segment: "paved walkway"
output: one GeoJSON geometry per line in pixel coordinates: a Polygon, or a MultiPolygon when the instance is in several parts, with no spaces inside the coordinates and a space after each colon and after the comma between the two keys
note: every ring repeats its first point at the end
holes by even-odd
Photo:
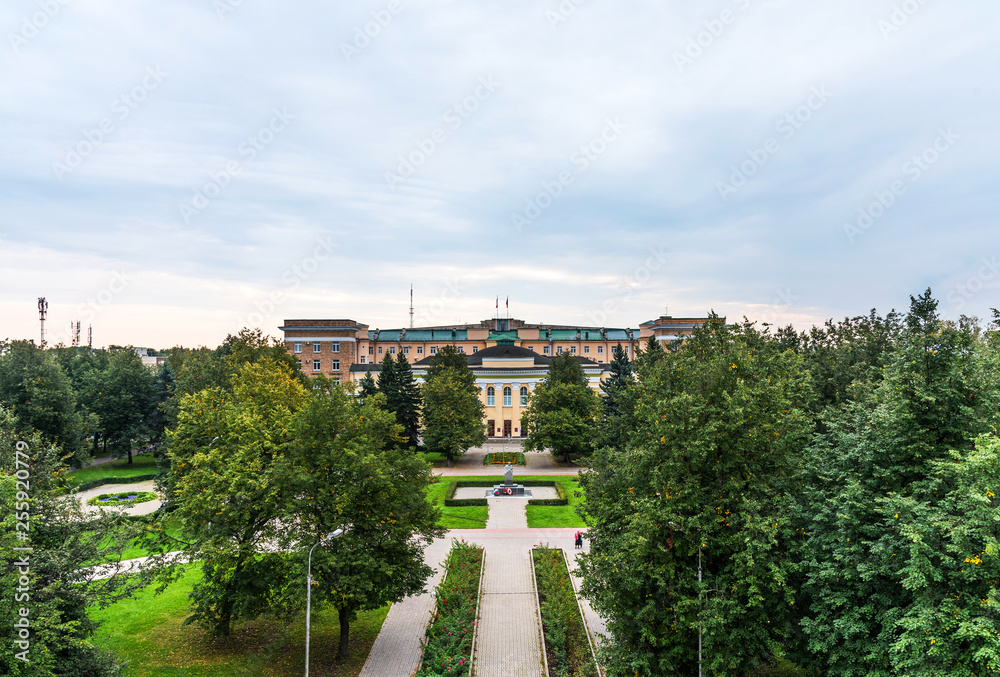
{"type": "Polygon", "coordinates": [[[529,548],[508,549],[491,544],[486,547],[485,567],[480,600],[480,615],[477,633],[474,666],[476,677],[544,677],[540,631],[529,548]]]}
{"type": "Polygon", "coordinates": [[[425,551],[425,562],[435,568],[435,572],[427,582],[427,592],[406,598],[401,602],[392,605],[379,634],[358,677],[410,677],[418,668],[422,653],[422,641],[434,607],[435,600],[433,591],[443,578],[443,564],[450,548],[451,539],[436,539],[425,551]]]}

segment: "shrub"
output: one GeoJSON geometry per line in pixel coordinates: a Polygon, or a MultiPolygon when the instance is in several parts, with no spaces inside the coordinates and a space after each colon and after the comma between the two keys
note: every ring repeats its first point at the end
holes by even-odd
{"type": "Polygon", "coordinates": [[[435,591],[437,603],[434,615],[427,630],[421,669],[416,673],[416,677],[435,677],[442,675],[460,677],[471,673],[471,651],[475,628],[484,551],[482,547],[454,539],[446,564],[446,575],[435,591]]]}
{"type": "Polygon", "coordinates": [[[89,505],[114,506],[119,507],[123,506],[127,507],[159,498],[157,494],[153,492],[133,492],[124,492],[103,494],[93,497],[86,502],[89,505]]]}
{"type": "Polygon", "coordinates": [[[488,453],[484,456],[483,465],[504,465],[508,463],[515,465],[526,465],[524,454],[521,452],[494,452],[488,453]]]}
{"type": "Polygon", "coordinates": [[[532,553],[549,670],[549,674],[564,677],[597,677],[597,671],[594,663],[586,628],[583,621],[565,562],[562,550],[537,545],[532,553]]]}

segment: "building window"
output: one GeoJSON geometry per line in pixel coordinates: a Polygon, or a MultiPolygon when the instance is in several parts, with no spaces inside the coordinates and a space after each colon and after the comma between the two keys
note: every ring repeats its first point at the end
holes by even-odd
{"type": "Polygon", "coordinates": [[[584,346],[584,354],[589,354],[590,352],[590,346],[584,346]]]}
{"type": "Polygon", "coordinates": [[[404,346],[403,349],[403,353],[408,356],[410,348],[409,346],[404,346]]]}
{"type": "Polygon", "coordinates": [[[338,376],[333,376],[332,379],[334,383],[339,384],[341,383],[341,378],[338,374],[338,376]]]}
{"type": "Polygon", "coordinates": [[[431,346],[430,349],[430,354],[436,354],[437,350],[437,346],[431,346]]]}
{"type": "Polygon", "coordinates": [[[338,360],[333,360],[332,362],[331,371],[339,371],[340,369],[340,361],[338,360]]]}
{"type": "Polygon", "coordinates": [[[597,353],[599,354],[603,354],[604,350],[604,347],[602,346],[598,346],[597,349],[597,353]]]}
{"type": "Polygon", "coordinates": [[[478,348],[477,346],[473,346],[472,350],[473,354],[477,353],[478,352],[478,348]]]}
{"type": "Polygon", "coordinates": [[[487,388],[487,406],[495,406],[495,389],[491,386],[487,388]]]}
{"type": "Polygon", "coordinates": [[[313,371],[321,371],[320,360],[313,360],[313,371]]]}
{"type": "Polygon", "coordinates": [[[317,341],[313,343],[313,348],[312,352],[315,353],[320,353],[321,351],[321,343],[317,341]]]}
{"type": "Polygon", "coordinates": [[[396,348],[394,347],[390,347],[389,350],[390,354],[395,354],[396,352],[396,348]]]}
{"type": "Polygon", "coordinates": [[[368,363],[366,361],[367,356],[362,355],[360,358],[360,364],[364,364],[368,363]]]}
{"type": "Polygon", "coordinates": [[[525,385],[520,388],[520,402],[521,406],[527,406],[528,402],[528,389],[525,385]]]}
{"type": "Polygon", "coordinates": [[[301,341],[298,341],[294,342],[294,352],[297,353],[301,353],[302,351],[302,343],[301,341]]]}
{"type": "Polygon", "coordinates": [[[368,354],[370,355],[374,355],[374,347],[370,346],[368,348],[368,354]]]}
{"type": "Polygon", "coordinates": [[[340,343],[338,342],[332,342],[331,347],[331,351],[334,353],[339,353],[340,351],[340,343]]]}
{"type": "Polygon", "coordinates": [[[503,406],[508,407],[512,405],[512,391],[510,387],[504,387],[503,392],[503,406]]]}
{"type": "Polygon", "coordinates": [[[544,346],[543,349],[543,354],[547,355],[550,354],[550,347],[548,346],[544,346]]]}
{"type": "Polygon", "coordinates": [[[417,346],[416,351],[418,355],[424,354],[423,353],[423,347],[421,346],[417,346]]]}
{"type": "Polygon", "coordinates": [[[383,352],[383,350],[382,346],[379,346],[378,349],[378,353],[380,356],[383,352]]]}
{"type": "Polygon", "coordinates": [[[576,346],[571,346],[570,350],[571,354],[576,355],[577,353],[576,346]]]}
{"type": "Polygon", "coordinates": [[[558,346],[557,349],[557,354],[562,354],[563,352],[563,348],[562,346],[558,346]]]}
{"type": "Polygon", "coordinates": [[[457,349],[458,353],[464,354],[464,347],[462,346],[458,346],[457,349]]]}

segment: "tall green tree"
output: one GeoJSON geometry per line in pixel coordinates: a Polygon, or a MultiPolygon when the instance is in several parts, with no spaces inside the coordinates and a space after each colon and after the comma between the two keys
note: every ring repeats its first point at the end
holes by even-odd
{"type": "Polygon", "coordinates": [[[597,446],[611,446],[617,448],[623,448],[636,426],[634,418],[636,395],[636,380],[629,357],[619,342],[612,351],[612,359],[609,365],[609,376],[599,385],[603,394],[602,400],[603,416],[600,424],[597,437],[597,446]]]}
{"type": "Polygon", "coordinates": [[[86,421],[77,408],[77,397],[70,378],[56,360],[53,352],[40,349],[30,341],[0,342],[0,402],[13,410],[18,424],[26,431],[38,431],[46,440],[59,446],[65,454],[75,457],[78,463],[83,460],[83,450],[86,421]]]}
{"type": "Polygon", "coordinates": [[[456,369],[458,374],[462,374],[470,386],[474,386],[475,382],[475,376],[468,367],[468,362],[466,356],[458,351],[456,347],[451,345],[442,346],[435,355],[431,357],[426,377],[428,380],[434,377],[438,374],[448,369],[456,369]]]}
{"type": "Polygon", "coordinates": [[[912,299],[901,338],[878,383],[854,391],[853,398],[825,414],[826,431],[811,448],[799,485],[805,487],[799,508],[800,558],[804,564],[799,606],[804,639],[796,647],[799,661],[830,676],[975,675],[998,671],[998,629],[995,611],[995,544],[1000,516],[993,495],[995,461],[988,458],[997,445],[987,438],[974,448],[975,439],[1000,427],[1000,368],[995,351],[984,349],[971,325],[942,323],[936,312],[937,303],[928,291],[912,299]]]}
{"type": "Polygon", "coordinates": [[[587,386],[576,383],[557,382],[550,384],[542,383],[535,388],[522,415],[522,424],[529,430],[525,442],[525,449],[541,451],[548,449],[555,456],[562,456],[566,463],[571,463],[571,455],[585,456],[591,452],[600,417],[601,404],[598,396],[587,386]]]}
{"type": "Polygon", "coordinates": [[[126,457],[131,464],[133,442],[141,438],[148,439],[151,431],[148,425],[155,413],[155,375],[144,365],[136,352],[128,348],[111,351],[105,369],[88,371],[84,377],[83,392],[90,408],[99,418],[98,432],[115,457],[126,457]]]}
{"type": "Polygon", "coordinates": [[[12,410],[0,404],[0,600],[0,674],[16,677],[114,677],[121,674],[122,663],[93,640],[97,625],[90,617],[87,608],[106,606],[127,597],[148,584],[158,565],[149,563],[142,569],[98,579],[93,562],[121,563],[123,552],[146,526],[131,521],[118,511],[84,514],[78,502],[66,498],[63,451],[16,419],[12,410]],[[28,624],[29,637],[19,637],[18,618],[28,624]]]}
{"type": "Polygon", "coordinates": [[[376,383],[369,370],[359,382],[358,397],[360,402],[362,402],[377,395],[378,391],[376,383]]]}
{"type": "Polygon", "coordinates": [[[747,675],[772,658],[788,631],[795,594],[789,580],[795,569],[791,554],[790,480],[810,431],[808,378],[798,355],[780,351],[749,322],[729,327],[715,314],[678,348],[638,367],[640,386],[636,417],[639,427],[626,450],[598,449],[580,483],[586,497],[591,551],[582,558],[583,593],[606,620],[612,639],[603,652],[608,675],[697,675],[700,640],[704,673],[724,677],[747,675]]]}
{"type": "Polygon", "coordinates": [[[397,356],[395,371],[397,394],[396,404],[390,405],[396,416],[396,420],[403,428],[403,433],[409,445],[415,447],[419,445],[420,423],[420,415],[422,403],[420,388],[417,384],[411,367],[405,355],[401,351],[397,356]]]}
{"type": "Polygon", "coordinates": [[[551,362],[549,367],[549,371],[544,381],[546,385],[551,386],[561,383],[586,387],[588,383],[587,378],[583,372],[580,360],[575,356],[567,352],[563,352],[554,357],[551,362]]]}
{"type": "Polygon", "coordinates": [[[474,446],[482,444],[486,439],[484,422],[485,408],[479,396],[479,392],[474,383],[474,378],[470,381],[471,370],[463,363],[460,368],[446,367],[436,371],[434,375],[428,378],[422,389],[424,404],[425,445],[427,449],[445,454],[448,467],[452,465],[455,458],[474,446]]]}
{"type": "Polygon", "coordinates": [[[288,529],[277,521],[285,512],[285,497],[277,489],[276,464],[292,440],[292,415],[306,403],[307,391],[286,366],[265,359],[244,365],[231,380],[231,389],[211,388],[184,397],[181,402],[176,429],[169,432],[171,469],[168,481],[171,498],[189,540],[180,545],[187,558],[203,562],[204,578],[192,591],[192,614],[185,622],[198,622],[215,635],[229,635],[234,621],[251,619],[275,607],[288,573],[284,555],[270,547],[288,529]]]}
{"type": "Polygon", "coordinates": [[[426,499],[425,490],[432,479],[429,465],[419,456],[387,443],[402,432],[391,413],[381,406],[381,395],[360,402],[344,393],[339,386],[316,392],[292,422],[293,440],[282,462],[282,493],[288,497],[283,522],[289,526],[290,562],[296,573],[286,591],[286,603],[300,612],[304,607],[307,551],[323,537],[341,527],[345,534],[313,552],[313,604],[327,604],[337,609],[340,622],[339,657],[347,657],[350,626],[359,611],[374,609],[421,591],[432,571],[422,560],[425,547],[444,532],[436,526],[438,512],[426,499]]]}

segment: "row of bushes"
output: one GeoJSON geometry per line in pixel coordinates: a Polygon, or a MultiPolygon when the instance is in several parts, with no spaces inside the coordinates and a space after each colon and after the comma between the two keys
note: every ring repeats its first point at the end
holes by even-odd
{"type": "Polygon", "coordinates": [[[549,674],[558,677],[594,677],[598,675],[586,630],[566,565],[562,550],[537,545],[532,552],[536,585],[538,594],[549,674]]]}
{"type": "MultiPolygon", "coordinates": [[[[502,483],[494,480],[465,480],[458,482],[451,482],[446,491],[444,501],[445,507],[480,506],[488,505],[487,498],[454,499],[454,495],[459,487],[492,487],[497,484],[502,483]]],[[[527,504],[539,506],[563,506],[568,505],[568,498],[566,490],[560,482],[543,480],[529,480],[520,483],[526,487],[555,487],[558,497],[554,499],[529,499],[527,504]]]]}
{"type": "Polygon", "coordinates": [[[476,626],[482,571],[484,559],[484,549],[480,546],[454,540],[447,559],[445,577],[435,590],[436,606],[434,615],[427,630],[421,667],[415,677],[458,677],[471,674],[472,649],[476,626]]]}
{"type": "Polygon", "coordinates": [[[526,463],[523,452],[493,452],[484,455],[483,465],[497,465],[510,463],[516,465],[525,465],[526,463]]]}

